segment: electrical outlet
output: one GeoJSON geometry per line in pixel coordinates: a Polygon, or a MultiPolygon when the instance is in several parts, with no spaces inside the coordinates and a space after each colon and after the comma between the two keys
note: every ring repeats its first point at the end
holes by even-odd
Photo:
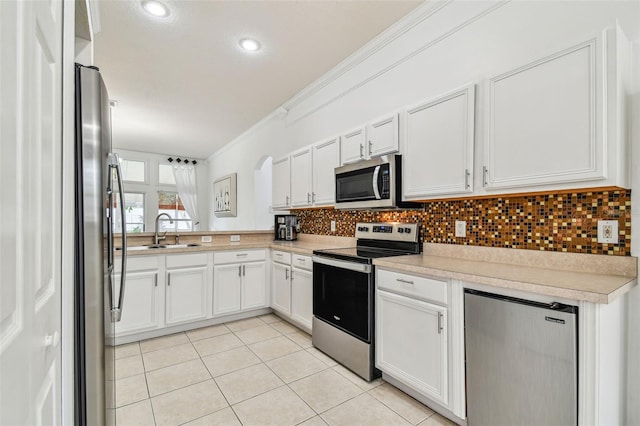
{"type": "Polygon", "coordinates": [[[618,244],[618,221],[612,220],[600,220],[597,222],[598,234],[598,243],[607,243],[618,244]]]}
{"type": "Polygon", "coordinates": [[[240,240],[240,235],[231,235],[230,237],[230,241],[233,242],[239,242],[240,240]]]}
{"type": "Polygon", "coordinates": [[[330,226],[331,232],[336,232],[336,222],[335,220],[331,220],[330,226]]]}
{"type": "Polygon", "coordinates": [[[466,237],[466,221],[455,220],[455,237],[462,237],[462,238],[466,237]]]}
{"type": "Polygon", "coordinates": [[[212,236],[201,236],[201,242],[206,243],[211,243],[212,241],[212,236]]]}

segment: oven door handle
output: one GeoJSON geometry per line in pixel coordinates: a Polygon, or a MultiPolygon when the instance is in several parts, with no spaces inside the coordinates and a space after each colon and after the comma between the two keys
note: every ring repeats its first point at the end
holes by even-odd
{"type": "Polygon", "coordinates": [[[364,273],[372,273],[372,266],[368,264],[364,264],[352,262],[333,259],[317,256],[312,257],[313,262],[321,264],[354,271],[364,273]]]}

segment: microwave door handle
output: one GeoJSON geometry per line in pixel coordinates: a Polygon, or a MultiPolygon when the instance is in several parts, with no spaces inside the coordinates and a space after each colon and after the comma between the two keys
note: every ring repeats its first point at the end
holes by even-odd
{"type": "Polygon", "coordinates": [[[379,166],[376,166],[373,173],[372,184],[375,197],[377,200],[381,199],[381,195],[380,194],[378,180],[381,165],[377,165],[379,166]]]}

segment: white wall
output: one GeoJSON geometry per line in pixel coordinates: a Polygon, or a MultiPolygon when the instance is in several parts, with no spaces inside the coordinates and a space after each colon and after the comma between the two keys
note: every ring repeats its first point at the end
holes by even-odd
{"type": "MultiPolygon", "coordinates": [[[[236,218],[211,218],[210,229],[250,229],[255,227],[252,179],[256,162],[270,154],[274,160],[296,149],[336,134],[340,134],[384,114],[435,96],[471,81],[480,82],[484,79],[597,36],[605,27],[613,27],[618,20],[630,39],[638,41],[638,2],[613,1],[599,2],[559,2],[516,1],[508,3],[490,2],[454,2],[426,3],[389,30],[284,105],[289,111],[288,115],[273,114],[209,158],[210,182],[218,176],[234,172],[238,173],[238,214],[236,218]]],[[[482,147],[483,89],[481,83],[478,88],[476,147],[482,147]]],[[[477,157],[483,154],[477,149],[477,157]]]]}
{"type": "MultiPolygon", "coordinates": [[[[170,164],[167,160],[168,157],[176,158],[176,155],[167,155],[117,149],[113,150],[121,156],[120,157],[126,159],[146,161],[147,184],[136,184],[124,182],[125,189],[129,192],[146,192],[145,203],[145,216],[146,232],[154,232],[154,219],[158,213],[157,207],[158,203],[157,190],[160,189],[171,191],[177,191],[175,185],[158,185],[158,164],[170,164]]],[[[200,221],[199,230],[209,230],[209,209],[210,195],[213,190],[213,186],[209,185],[208,174],[208,165],[206,160],[198,159],[194,159],[197,161],[196,170],[197,191],[198,199],[198,212],[200,221]]]]}

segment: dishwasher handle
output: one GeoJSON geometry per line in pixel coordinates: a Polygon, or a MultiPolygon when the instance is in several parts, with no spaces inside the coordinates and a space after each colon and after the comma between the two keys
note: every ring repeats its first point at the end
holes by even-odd
{"type": "Polygon", "coordinates": [[[498,294],[490,293],[473,289],[465,288],[464,291],[466,293],[494,299],[536,307],[551,310],[558,312],[563,312],[571,314],[578,314],[578,306],[569,305],[558,302],[545,303],[522,299],[498,294]]]}

